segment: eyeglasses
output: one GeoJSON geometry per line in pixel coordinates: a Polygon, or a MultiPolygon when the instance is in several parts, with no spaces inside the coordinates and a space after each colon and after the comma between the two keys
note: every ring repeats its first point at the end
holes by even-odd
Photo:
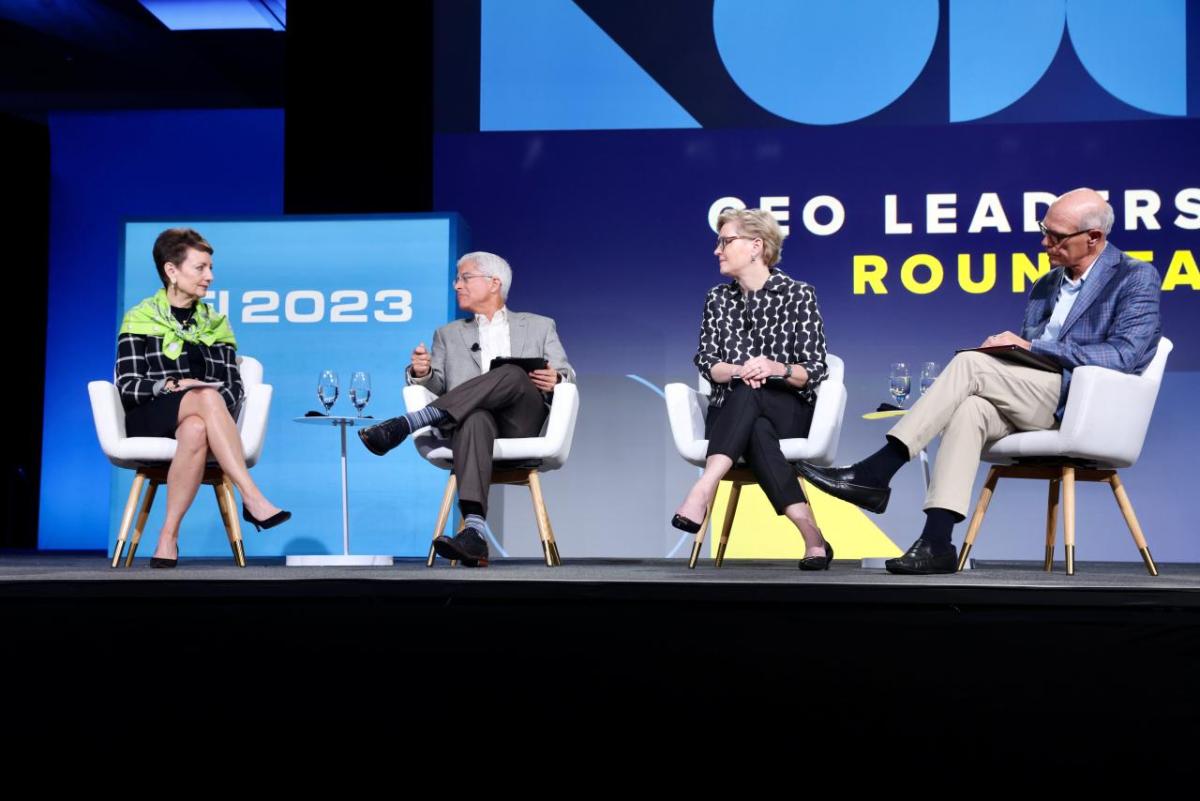
{"type": "Polygon", "coordinates": [[[735,240],[743,239],[752,241],[759,238],[741,235],[737,236],[730,236],[726,237],[718,236],[717,241],[716,248],[718,251],[722,251],[731,243],[735,240]]]}
{"type": "Polygon", "coordinates": [[[1048,238],[1053,245],[1057,246],[1069,239],[1082,234],[1088,233],[1090,229],[1086,229],[1072,233],[1067,234],[1055,232],[1047,228],[1043,222],[1038,223],[1039,230],[1044,237],[1048,238]]]}
{"type": "Polygon", "coordinates": [[[464,284],[471,279],[476,278],[485,278],[490,279],[494,277],[489,275],[465,273],[455,277],[452,282],[452,286],[457,286],[460,282],[464,284]]]}

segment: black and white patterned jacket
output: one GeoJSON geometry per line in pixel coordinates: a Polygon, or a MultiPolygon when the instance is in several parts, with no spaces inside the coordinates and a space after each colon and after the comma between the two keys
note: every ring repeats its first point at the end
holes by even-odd
{"type": "MultiPolygon", "coordinates": [[[[115,369],[115,382],[126,411],[149,401],[161,392],[165,379],[172,377],[180,379],[193,377],[189,355],[186,347],[177,360],[168,359],[162,352],[162,337],[126,333],[119,336],[115,369]]],[[[236,349],[230,344],[215,344],[211,346],[202,343],[195,345],[204,359],[202,380],[222,383],[220,390],[232,415],[237,418],[244,393],[244,389],[236,361],[236,349]]]]}
{"type": "Polygon", "coordinates": [[[807,283],[793,279],[778,269],[772,269],[769,278],[760,290],[745,295],[735,280],[713,287],[706,295],[700,332],[699,345],[694,361],[701,374],[712,384],[711,405],[722,406],[731,385],[713,382],[711,370],[719,361],[740,366],[754,356],[765,356],[777,362],[802,365],[810,377],[805,386],[794,391],[804,400],[815,402],[815,389],[827,375],[825,335],[814,289],[807,283]]]}

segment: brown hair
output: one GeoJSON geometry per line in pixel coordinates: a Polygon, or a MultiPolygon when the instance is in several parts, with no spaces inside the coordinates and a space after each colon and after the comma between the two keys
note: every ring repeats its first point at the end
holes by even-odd
{"type": "Polygon", "coordinates": [[[165,264],[169,262],[177,265],[185,261],[188,248],[213,254],[213,248],[196,230],[188,228],[172,228],[163,231],[157,238],[153,247],[153,256],[158,274],[163,284],[164,288],[168,286],[169,282],[165,272],[165,264]]]}

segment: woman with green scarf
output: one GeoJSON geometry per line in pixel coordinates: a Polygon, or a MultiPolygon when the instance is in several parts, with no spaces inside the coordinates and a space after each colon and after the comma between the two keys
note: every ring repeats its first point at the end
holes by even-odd
{"type": "Polygon", "coordinates": [[[164,288],[126,313],[119,332],[115,379],[126,414],[126,435],[177,439],[176,452],[168,472],[168,501],[163,525],[150,566],[168,568],[177,565],[179,526],[201,483],[209,452],[237,487],[243,499],[243,518],[258,528],[271,528],[289,519],[291,515],[269,502],[250,477],[236,423],[244,392],[236,361],[236,342],[226,317],[202,301],[213,279],[211,245],[193,229],[176,228],[162,232],[152,248],[156,268],[164,288]]]}

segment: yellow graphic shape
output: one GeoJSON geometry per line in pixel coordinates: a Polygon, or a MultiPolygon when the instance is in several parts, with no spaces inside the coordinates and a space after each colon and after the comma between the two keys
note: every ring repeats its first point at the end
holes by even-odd
{"type": "MultiPolygon", "coordinates": [[[[758,484],[745,484],[742,488],[726,553],[726,559],[755,559],[804,558],[804,542],[795,526],[785,517],[777,515],[758,484]]],[[[801,482],[823,536],[834,546],[836,560],[900,556],[904,552],[858,507],[820,492],[807,482],[801,482]]],[[[711,527],[707,535],[710,555],[715,555],[733,483],[725,481],[719,487],[710,521],[711,527]]]]}

